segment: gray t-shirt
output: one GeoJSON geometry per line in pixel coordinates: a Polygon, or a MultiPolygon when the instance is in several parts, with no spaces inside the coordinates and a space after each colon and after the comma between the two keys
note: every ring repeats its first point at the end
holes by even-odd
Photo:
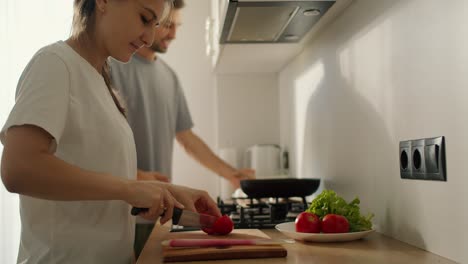
{"type": "Polygon", "coordinates": [[[126,105],[128,121],[133,131],[137,150],[138,168],[147,171],[157,171],[171,178],[173,146],[176,133],[192,128],[193,124],[184,94],[179,81],[173,70],[159,57],[154,61],[149,61],[135,54],[128,63],[122,63],[113,59],[109,60],[113,84],[120,94],[126,105]]]}

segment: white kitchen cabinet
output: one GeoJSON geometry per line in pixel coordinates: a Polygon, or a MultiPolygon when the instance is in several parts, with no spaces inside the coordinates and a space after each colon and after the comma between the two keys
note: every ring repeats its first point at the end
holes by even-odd
{"type": "Polygon", "coordinates": [[[221,21],[225,20],[223,16],[227,7],[228,0],[211,0],[211,16],[206,18],[205,32],[206,46],[206,54],[210,57],[213,68],[215,68],[218,62],[220,51],[220,46],[219,41],[220,31],[222,27],[221,21]]]}

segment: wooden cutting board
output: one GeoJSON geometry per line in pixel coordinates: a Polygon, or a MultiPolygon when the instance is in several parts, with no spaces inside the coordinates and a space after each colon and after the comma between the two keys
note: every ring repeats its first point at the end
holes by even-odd
{"type": "MultiPolygon", "coordinates": [[[[213,260],[234,259],[265,258],[272,258],[287,257],[287,250],[282,245],[249,245],[247,246],[213,247],[201,248],[177,248],[163,247],[164,262],[174,262],[197,261],[213,260]]],[[[247,239],[270,238],[258,229],[235,229],[232,233],[225,237],[219,236],[210,236],[201,231],[179,232],[170,233],[167,238],[168,239],[182,238],[187,239],[205,239],[209,238],[226,239],[247,239]]]]}

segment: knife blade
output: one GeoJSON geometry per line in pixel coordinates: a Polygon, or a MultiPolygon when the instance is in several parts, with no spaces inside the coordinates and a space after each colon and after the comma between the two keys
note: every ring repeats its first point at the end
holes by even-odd
{"type": "MultiPolygon", "coordinates": [[[[179,218],[178,216],[178,212],[173,214],[173,224],[178,225],[192,227],[196,227],[203,228],[208,227],[208,228],[212,227],[215,222],[217,221],[218,217],[213,216],[205,214],[201,214],[191,211],[178,209],[181,211],[179,218]]],[[[176,210],[173,211],[176,212],[176,210]]]]}
{"type": "MultiPolygon", "coordinates": [[[[189,227],[195,227],[199,228],[212,227],[218,218],[218,217],[205,214],[201,214],[194,212],[174,207],[173,215],[172,217],[172,221],[174,225],[179,225],[189,227]]],[[[148,211],[148,208],[141,208],[133,207],[131,211],[131,215],[137,215],[142,212],[148,211]]]]}

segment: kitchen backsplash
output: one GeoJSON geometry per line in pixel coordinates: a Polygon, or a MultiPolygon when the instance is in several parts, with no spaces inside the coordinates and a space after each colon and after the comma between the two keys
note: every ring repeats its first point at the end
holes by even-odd
{"type": "Polygon", "coordinates": [[[322,177],[325,183],[323,187],[335,189],[338,193],[349,199],[357,195],[361,198],[363,210],[375,213],[375,224],[379,230],[395,238],[458,262],[467,262],[468,231],[462,227],[468,220],[468,198],[464,191],[468,183],[463,166],[468,155],[468,141],[463,139],[468,133],[467,115],[468,81],[466,73],[468,62],[468,15],[468,4],[462,0],[454,0],[441,5],[441,1],[433,0],[392,1],[356,0],[339,18],[330,25],[296,58],[279,74],[281,145],[289,146],[291,159],[291,173],[308,177],[322,177]],[[400,179],[398,155],[399,141],[403,140],[437,136],[446,136],[447,171],[448,182],[435,182],[400,179]]]}

